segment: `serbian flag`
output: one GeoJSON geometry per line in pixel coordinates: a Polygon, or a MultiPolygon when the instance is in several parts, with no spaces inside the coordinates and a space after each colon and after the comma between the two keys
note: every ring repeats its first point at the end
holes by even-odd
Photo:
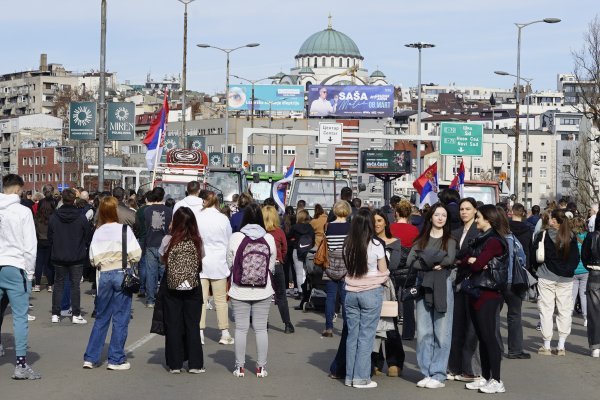
{"type": "Polygon", "coordinates": [[[281,214],[285,209],[285,196],[288,185],[292,182],[294,176],[295,168],[295,157],[294,157],[283,178],[275,183],[273,187],[272,195],[275,201],[278,206],[281,214]]]}
{"type": "Polygon", "coordinates": [[[460,195],[461,199],[463,197],[464,193],[464,186],[465,174],[464,161],[461,160],[461,162],[459,168],[458,173],[453,179],[449,186],[450,189],[454,189],[458,191],[460,195]]]}
{"type": "Polygon", "coordinates": [[[155,167],[154,162],[161,157],[167,128],[167,121],[169,109],[168,104],[168,96],[166,91],[163,102],[163,106],[159,111],[157,118],[152,123],[143,141],[147,148],[146,159],[148,170],[152,171],[155,167]]]}
{"type": "Polygon", "coordinates": [[[438,200],[438,184],[437,161],[428,168],[428,169],[424,171],[422,175],[416,179],[413,183],[413,187],[416,189],[420,196],[420,205],[421,209],[425,204],[434,205],[438,200]]]}

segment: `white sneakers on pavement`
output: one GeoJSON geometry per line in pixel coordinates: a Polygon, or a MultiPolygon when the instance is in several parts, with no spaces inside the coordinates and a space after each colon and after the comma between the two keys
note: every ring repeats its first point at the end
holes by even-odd
{"type": "Polygon", "coordinates": [[[593,349],[591,353],[591,357],[598,358],[600,358],[600,349],[593,349]]]}
{"type": "Polygon", "coordinates": [[[466,389],[471,390],[479,390],[479,389],[487,384],[487,380],[485,378],[481,378],[479,379],[474,381],[466,384],[465,387],[466,389]]]}
{"type": "Polygon", "coordinates": [[[57,315],[52,315],[51,320],[52,323],[59,323],[60,321],[60,317],[57,315]]]}
{"type": "Polygon", "coordinates": [[[232,337],[227,329],[223,329],[222,332],[221,339],[219,340],[219,344],[225,345],[229,345],[234,344],[234,338],[232,337]]]}
{"type": "Polygon", "coordinates": [[[107,369],[110,370],[128,370],[132,367],[131,366],[129,362],[125,362],[121,364],[108,364],[107,369]]]}
{"type": "Polygon", "coordinates": [[[432,378],[430,378],[428,382],[425,384],[425,388],[434,389],[444,388],[445,387],[445,383],[444,383],[432,378]]]}
{"type": "Polygon", "coordinates": [[[78,316],[73,316],[72,319],[72,323],[75,324],[87,324],[87,320],[86,320],[80,315],[78,316]]]}
{"type": "Polygon", "coordinates": [[[486,384],[479,389],[480,392],[485,393],[492,394],[499,393],[503,393],[506,391],[504,385],[502,381],[497,381],[494,379],[490,379],[486,384]]]}
{"type": "Polygon", "coordinates": [[[428,376],[417,382],[417,387],[424,388],[431,378],[428,376]]]}
{"type": "Polygon", "coordinates": [[[353,384],[354,389],[355,388],[362,389],[375,388],[378,386],[377,382],[373,381],[371,381],[367,384],[353,384]]]}

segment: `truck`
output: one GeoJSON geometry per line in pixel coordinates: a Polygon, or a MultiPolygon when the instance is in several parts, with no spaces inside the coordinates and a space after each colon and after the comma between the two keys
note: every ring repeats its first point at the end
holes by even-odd
{"type": "Polygon", "coordinates": [[[339,197],[340,190],[344,187],[348,187],[352,188],[352,181],[348,170],[336,169],[303,169],[297,168],[294,173],[294,177],[291,184],[288,188],[288,194],[286,197],[285,205],[296,207],[297,201],[302,200],[306,201],[306,210],[312,213],[316,204],[320,204],[324,209],[331,209],[336,201],[339,197]]]}
{"type": "MultiPolygon", "coordinates": [[[[497,204],[500,200],[500,191],[498,182],[492,181],[485,181],[465,180],[465,183],[463,191],[463,197],[473,197],[476,201],[480,201],[486,204],[497,204]]],[[[440,189],[444,189],[449,187],[450,182],[447,181],[439,183],[440,189]]]]}
{"type": "Polygon", "coordinates": [[[280,173],[258,172],[246,172],[245,176],[246,178],[248,191],[253,197],[255,201],[261,204],[268,198],[273,196],[273,187],[275,183],[282,179],[284,175],[280,173]]]}
{"type": "Polygon", "coordinates": [[[200,150],[192,149],[173,149],[168,152],[166,163],[159,163],[156,168],[155,186],[159,186],[165,189],[165,198],[172,198],[177,201],[184,198],[188,182],[196,180],[201,183],[206,190],[214,191],[220,198],[221,202],[232,202],[234,194],[238,194],[247,191],[247,183],[244,170],[240,168],[215,166],[209,165],[206,153],[200,150]]]}

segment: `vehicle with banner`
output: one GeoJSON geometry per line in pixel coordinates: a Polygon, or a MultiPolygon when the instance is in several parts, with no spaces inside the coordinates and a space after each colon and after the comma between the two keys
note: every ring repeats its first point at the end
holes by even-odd
{"type": "Polygon", "coordinates": [[[301,169],[297,168],[290,186],[288,188],[288,193],[285,204],[295,207],[298,200],[304,200],[306,203],[306,208],[311,214],[316,204],[320,204],[326,209],[331,209],[338,198],[342,187],[348,187],[352,188],[352,182],[350,174],[348,170],[336,169],[301,169]]]}
{"type": "Polygon", "coordinates": [[[243,169],[231,167],[210,166],[207,154],[203,150],[187,149],[174,149],[167,152],[166,162],[157,164],[155,185],[165,188],[165,198],[172,198],[177,201],[184,198],[187,186],[190,181],[196,180],[204,185],[204,189],[213,191],[222,198],[222,202],[231,202],[234,194],[238,194],[247,190],[247,184],[243,169]]]}
{"type": "Polygon", "coordinates": [[[361,86],[325,85],[311,85],[308,89],[308,113],[309,117],[339,117],[382,118],[393,117],[394,93],[394,87],[390,85],[382,86],[365,85],[361,86]]]}
{"type": "Polygon", "coordinates": [[[276,182],[283,179],[284,175],[280,173],[256,172],[246,172],[247,190],[253,197],[255,201],[262,204],[266,198],[273,197],[273,187],[276,182]]]}
{"type": "MultiPolygon", "coordinates": [[[[497,204],[500,200],[500,191],[498,182],[494,181],[481,181],[465,180],[465,183],[463,191],[463,197],[472,197],[477,201],[481,201],[485,204],[497,204]]],[[[447,181],[440,181],[439,184],[440,189],[448,188],[451,182],[447,181]]]]}

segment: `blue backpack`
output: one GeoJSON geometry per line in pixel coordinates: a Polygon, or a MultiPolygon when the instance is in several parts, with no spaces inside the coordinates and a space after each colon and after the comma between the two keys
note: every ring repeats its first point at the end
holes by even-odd
{"type": "Polygon", "coordinates": [[[512,285],[512,287],[517,289],[524,288],[524,289],[529,288],[527,276],[527,266],[526,257],[523,246],[517,238],[512,233],[506,236],[509,249],[508,284],[512,285]]]}

